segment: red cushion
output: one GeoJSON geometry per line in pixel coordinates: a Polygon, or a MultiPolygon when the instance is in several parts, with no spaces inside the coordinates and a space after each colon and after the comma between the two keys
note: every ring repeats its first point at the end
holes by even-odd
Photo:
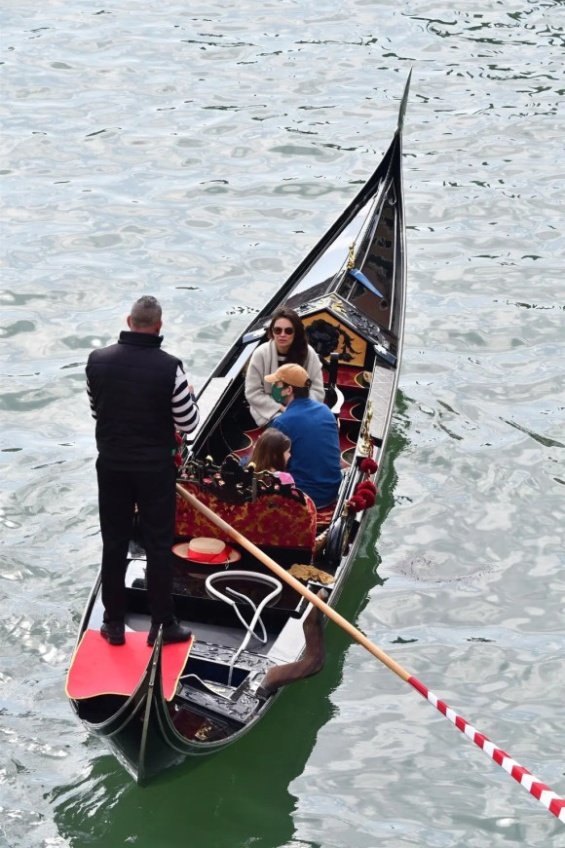
{"type": "Polygon", "coordinates": [[[263,427],[259,427],[244,432],[244,434],[246,441],[243,446],[233,451],[233,453],[243,460],[249,460],[253,452],[254,446],[257,440],[265,428],[263,427]]]}
{"type": "MultiPolygon", "coordinates": [[[[368,388],[368,384],[363,378],[364,370],[361,368],[349,365],[340,365],[338,366],[337,383],[338,387],[345,388],[368,388]]],[[[324,382],[328,384],[328,373],[324,371],[324,382]]]]}

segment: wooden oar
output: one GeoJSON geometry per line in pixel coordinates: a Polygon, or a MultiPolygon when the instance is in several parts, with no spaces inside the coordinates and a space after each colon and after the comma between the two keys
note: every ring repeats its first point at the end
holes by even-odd
{"type": "Polygon", "coordinates": [[[253,543],[185,489],[178,482],[175,487],[181,497],[240,545],[248,551],[281,579],[293,588],[320,610],[387,667],[403,680],[408,683],[500,766],[562,822],[565,823],[565,798],[560,797],[500,748],[496,747],[488,737],[478,731],[423,684],[372,642],[359,630],[309,589],[303,585],[253,543]]]}

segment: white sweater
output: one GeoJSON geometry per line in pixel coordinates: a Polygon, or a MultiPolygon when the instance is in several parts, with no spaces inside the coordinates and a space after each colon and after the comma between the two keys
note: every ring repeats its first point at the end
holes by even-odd
{"type": "MultiPolygon", "coordinates": [[[[281,412],[280,406],[271,396],[272,385],[264,380],[265,376],[274,373],[279,366],[279,357],[275,343],[271,340],[260,345],[253,353],[247,370],[245,384],[245,395],[249,405],[251,414],[258,426],[264,426],[277,415],[281,412]]],[[[307,372],[312,383],[310,390],[310,397],[323,403],[325,392],[323,382],[322,367],[318,356],[312,347],[308,345],[308,350],[306,362],[303,366],[307,372]]]]}

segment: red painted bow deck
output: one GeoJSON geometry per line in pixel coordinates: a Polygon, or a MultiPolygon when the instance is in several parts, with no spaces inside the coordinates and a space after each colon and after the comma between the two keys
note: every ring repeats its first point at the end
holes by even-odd
{"type": "MultiPolygon", "coordinates": [[[[66,694],[70,699],[79,700],[105,695],[116,695],[130,696],[135,692],[147,668],[154,649],[147,644],[147,632],[126,631],[124,646],[111,646],[100,634],[98,630],[88,629],[84,634],[74,655],[68,672],[66,684],[66,694]]],[[[186,664],[193,642],[193,638],[186,642],[163,645],[161,662],[162,682],[164,697],[168,702],[173,698],[181,675],[186,664]]]]}

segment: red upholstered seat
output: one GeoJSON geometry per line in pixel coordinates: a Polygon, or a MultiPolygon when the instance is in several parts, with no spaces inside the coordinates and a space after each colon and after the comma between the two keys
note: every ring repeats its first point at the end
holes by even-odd
{"type": "MultiPolygon", "coordinates": [[[[303,505],[299,500],[279,494],[269,494],[258,497],[256,501],[239,504],[227,503],[208,490],[200,488],[196,482],[180,483],[187,490],[257,546],[286,547],[312,549],[315,540],[317,519],[315,505],[307,495],[303,505]]],[[[177,494],[176,532],[177,536],[196,537],[205,536],[219,538],[229,543],[231,538],[177,494]]]]}
{"type": "Polygon", "coordinates": [[[324,528],[330,524],[336,505],[335,503],[334,503],[317,511],[317,520],[318,528],[324,528]]]}
{"type": "MultiPolygon", "coordinates": [[[[337,377],[337,385],[341,388],[360,388],[367,389],[368,385],[363,376],[365,372],[362,368],[349,365],[339,365],[337,377]]],[[[324,372],[324,380],[327,385],[328,380],[328,376],[327,372],[324,372]]]]}
{"type": "Polygon", "coordinates": [[[248,461],[252,455],[255,443],[263,431],[265,427],[258,427],[251,430],[244,431],[244,436],[246,440],[245,444],[240,448],[233,450],[233,453],[239,457],[242,460],[248,461]]]}
{"type": "Polygon", "coordinates": [[[362,418],[364,410],[364,399],[360,397],[355,397],[344,402],[339,415],[341,421],[352,422],[360,422],[362,418]]]}

